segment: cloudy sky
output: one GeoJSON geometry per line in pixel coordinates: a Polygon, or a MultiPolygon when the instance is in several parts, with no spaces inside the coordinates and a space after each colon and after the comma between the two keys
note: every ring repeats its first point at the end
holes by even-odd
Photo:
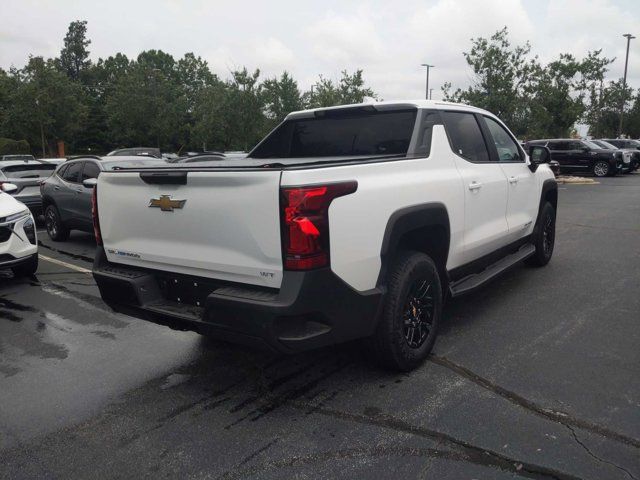
{"type": "Polygon", "coordinates": [[[469,48],[471,37],[486,36],[507,25],[514,43],[531,42],[534,54],[547,61],[564,51],[583,57],[588,50],[601,48],[607,57],[617,57],[608,74],[611,79],[622,77],[626,43],[622,33],[633,33],[639,38],[631,43],[628,84],[640,89],[640,2],[636,0],[379,0],[272,0],[268,1],[172,0],[111,0],[102,2],[73,0],[0,0],[0,68],[22,67],[29,55],[57,56],[69,22],[78,19],[87,20],[93,60],[120,52],[134,58],[143,49],[161,49],[177,57],[191,51],[207,60],[213,71],[224,78],[230,70],[239,67],[260,68],[264,75],[273,76],[287,69],[305,89],[320,75],[338,79],[341,70],[364,69],[366,80],[383,99],[418,98],[424,95],[424,71],[419,65],[426,62],[437,66],[432,71],[431,82],[436,99],[443,81],[450,81],[456,86],[468,85],[471,76],[461,52],[469,48]]]}

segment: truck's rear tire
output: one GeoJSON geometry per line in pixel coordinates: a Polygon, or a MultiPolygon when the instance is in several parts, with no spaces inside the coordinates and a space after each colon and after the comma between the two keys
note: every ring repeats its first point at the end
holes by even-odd
{"type": "Polygon", "coordinates": [[[399,254],[392,265],[388,280],[385,304],[376,331],[369,341],[376,359],[385,367],[401,371],[409,371],[417,367],[426,359],[434,344],[442,312],[442,287],[436,266],[432,259],[424,253],[409,251],[399,254]]]}

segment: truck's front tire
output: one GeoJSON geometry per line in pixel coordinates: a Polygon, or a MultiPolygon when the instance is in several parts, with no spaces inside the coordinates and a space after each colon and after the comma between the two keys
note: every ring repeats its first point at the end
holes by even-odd
{"type": "Polygon", "coordinates": [[[550,260],[553,253],[555,242],[556,218],[556,213],[551,203],[546,202],[543,207],[540,213],[540,217],[532,238],[532,242],[535,248],[535,252],[532,256],[525,260],[526,264],[531,266],[540,267],[545,266],[550,260]]]}
{"type": "Polygon", "coordinates": [[[428,255],[419,252],[407,251],[398,255],[391,268],[388,280],[385,304],[375,333],[370,342],[375,357],[386,367],[396,370],[409,371],[420,365],[429,354],[434,344],[442,312],[442,288],[436,265],[428,255]]]}

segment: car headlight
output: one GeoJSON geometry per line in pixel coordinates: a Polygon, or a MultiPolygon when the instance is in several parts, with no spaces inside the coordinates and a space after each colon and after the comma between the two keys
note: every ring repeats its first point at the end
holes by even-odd
{"type": "Polygon", "coordinates": [[[23,229],[27,238],[31,244],[36,245],[36,238],[35,227],[34,222],[32,218],[28,218],[23,225],[23,229]]]}
{"type": "Polygon", "coordinates": [[[23,211],[15,214],[10,215],[4,218],[0,218],[0,223],[8,223],[16,221],[30,215],[30,211],[27,209],[23,211]]]}

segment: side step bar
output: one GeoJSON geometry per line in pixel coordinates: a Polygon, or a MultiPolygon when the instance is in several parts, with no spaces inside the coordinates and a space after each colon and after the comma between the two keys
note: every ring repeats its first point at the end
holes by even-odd
{"type": "Polygon", "coordinates": [[[524,245],[517,251],[502,258],[479,273],[470,275],[450,284],[450,293],[451,297],[457,297],[468,293],[494,278],[515,265],[529,257],[535,253],[535,247],[529,243],[524,245]]]}

